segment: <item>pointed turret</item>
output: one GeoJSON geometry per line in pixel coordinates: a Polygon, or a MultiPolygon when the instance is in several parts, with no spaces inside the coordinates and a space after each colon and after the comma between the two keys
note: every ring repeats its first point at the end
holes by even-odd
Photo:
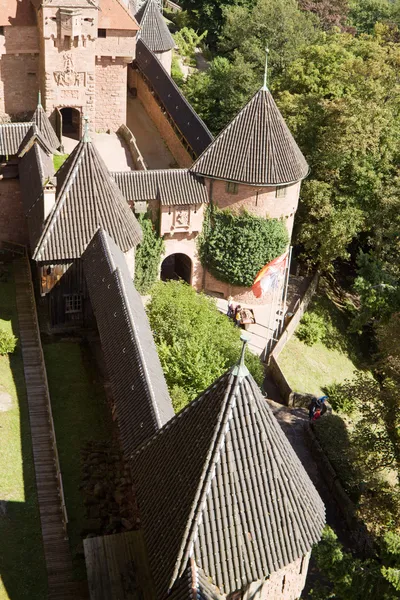
{"type": "Polygon", "coordinates": [[[257,186],[272,186],[289,184],[302,180],[308,173],[308,165],[303,155],[286,124],[266,85],[263,86],[233,120],[217,137],[192,165],[191,171],[207,177],[257,186]]]}
{"type": "Polygon", "coordinates": [[[36,124],[39,131],[50,147],[53,151],[57,151],[60,146],[60,142],[48,118],[48,117],[41,104],[41,95],[39,91],[38,96],[38,104],[36,109],[32,117],[31,122],[36,124]]]}
{"type": "Polygon", "coordinates": [[[157,0],[147,0],[141,7],[136,15],[136,19],[141,27],[140,36],[153,53],[163,53],[169,51],[175,47],[175,43],[163,17],[157,0]]]}
{"type": "Polygon", "coordinates": [[[79,258],[100,226],[108,231],[110,235],[124,253],[137,245],[142,240],[142,231],[133,213],[110,174],[95,146],[90,141],[87,123],[84,136],[57,173],[57,193],[55,206],[47,221],[39,242],[33,254],[34,260],[48,263],[79,258]]]}
{"type": "Polygon", "coordinates": [[[239,364],[227,372],[186,408],[170,421],[132,456],[132,466],[136,484],[142,524],[158,598],[163,598],[176,587],[180,588],[190,569],[198,568],[204,578],[224,595],[243,590],[253,582],[260,581],[260,588],[265,578],[298,561],[297,572],[301,572],[300,562],[320,538],[325,522],[324,505],[301,463],[272,413],[258,386],[241,360],[239,364]]]}

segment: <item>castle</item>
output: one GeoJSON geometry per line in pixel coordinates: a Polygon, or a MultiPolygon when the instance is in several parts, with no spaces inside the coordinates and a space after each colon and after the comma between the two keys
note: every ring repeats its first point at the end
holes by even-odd
{"type": "Polygon", "coordinates": [[[250,290],[217,281],[199,262],[196,243],[202,227],[205,207],[211,202],[222,209],[246,210],[264,218],[283,218],[290,237],[302,182],[309,168],[266,86],[262,87],[234,119],[215,139],[170,77],[173,41],[156,0],[125,4],[119,0],[0,0],[0,178],[0,240],[27,245],[38,270],[38,292],[47,304],[51,326],[81,325],[98,329],[115,402],[121,443],[136,483],[146,543],[157,599],[171,598],[296,600],[303,590],[311,547],[318,541],[324,524],[324,508],[316,491],[241,360],[180,414],[175,416],[141,301],[132,283],[136,246],[143,240],[135,214],[148,211],[156,216],[166,246],[161,272],[172,270],[197,289],[251,303],[257,302],[250,290]],[[135,110],[147,116],[168,148],[173,164],[154,169],[135,138],[135,110]],[[94,143],[97,132],[120,132],[130,149],[135,169],[111,172],[94,143]],[[66,136],[78,142],[60,169],[55,173],[52,157],[59,154],[66,136]]]}

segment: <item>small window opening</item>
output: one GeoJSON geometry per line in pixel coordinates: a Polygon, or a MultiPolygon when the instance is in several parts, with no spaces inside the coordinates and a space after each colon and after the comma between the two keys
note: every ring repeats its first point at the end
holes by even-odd
{"type": "Polygon", "coordinates": [[[277,187],[276,190],[276,198],[282,198],[286,197],[287,189],[287,187],[277,187]]]}
{"type": "Polygon", "coordinates": [[[104,38],[108,37],[106,35],[106,29],[98,29],[98,38],[104,38]]]}
{"type": "Polygon", "coordinates": [[[226,185],[226,189],[227,193],[233,194],[237,194],[238,192],[238,184],[233,182],[227,182],[226,185]]]}
{"type": "Polygon", "coordinates": [[[0,26],[0,35],[4,35],[4,26],[0,26]]]}
{"type": "Polygon", "coordinates": [[[74,313],[78,313],[82,312],[82,295],[80,294],[71,294],[73,295],[69,295],[65,296],[65,313],[68,314],[74,313]]]}
{"type": "Polygon", "coordinates": [[[282,593],[284,592],[286,580],[286,576],[284,576],[282,582],[282,593]]]}

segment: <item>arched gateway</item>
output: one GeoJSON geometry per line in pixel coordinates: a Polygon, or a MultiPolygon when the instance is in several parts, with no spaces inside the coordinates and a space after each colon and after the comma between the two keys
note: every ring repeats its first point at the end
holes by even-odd
{"type": "Polygon", "coordinates": [[[192,261],[188,255],[180,253],[175,253],[166,257],[162,263],[161,268],[161,280],[164,281],[181,279],[190,284],[192,280],[192,261]]]}
{"type": "Polygon", "coordinates": [[[60,117],[60,132],[62,136],[64,136],[79,140],[81,136],[81,113],[79,109],[72,107],[64,107],[59,109],[60,117]]]}

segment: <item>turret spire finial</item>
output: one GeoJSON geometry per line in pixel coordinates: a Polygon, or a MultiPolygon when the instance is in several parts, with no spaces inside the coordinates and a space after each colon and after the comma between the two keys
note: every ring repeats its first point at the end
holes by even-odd
{"type": "Polygon", "coordinates": [[[245,331],[241,334],[240,338],[243,343],[240,359],[238,363],[233,370],[233,374],[241,378],[245,377],[250,374],[244,362],[245,356],[245,351],[247,343],[249,342],[251,338],[250,334],[245,331]]]}
{"type": "Polygon", "coordinates": [[[89,118],[86,116],[84,116],[84,122],[85,120],[84,126],[83,142],[90,142],[89,127],[89,118]]]}
{"type": "Polygon", "coordinates": [[[265,50],[266,54],[265,63],[264,82],[263,88],[264,90],[268,90],[268,58],[269,50],[267,46],[265,50]]]}
{"type": "Polygon", "coordinates": [[[41,106],[41,93],[39,89],[38,94],[38,106],[41,106]]]}

